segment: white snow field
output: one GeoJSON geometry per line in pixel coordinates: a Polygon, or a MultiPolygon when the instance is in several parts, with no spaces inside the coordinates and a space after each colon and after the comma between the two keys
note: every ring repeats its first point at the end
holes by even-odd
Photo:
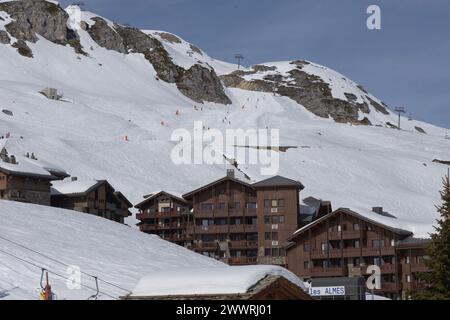
{"type": "MultiPolygon", "coordinates": [[[[300,197],[312,196],[332,201],[333,208],[346,207],[372,218],[371,207],[380,206],[398,218],[385,221],[411,231],[418,237],[427,237],[438,215],[434,206],[440,202],[441,179],[449,167],[436,163],[432,159],[450,160],[450,130],[402,117],[402,130],[373,126],[352,126],[317,117],[291,99],[266,93],[232,89],[225,89],[232,105],[210,103],[198,104],[181,94],[175,85],[156,80],[156,73],[152,65],[140,54],[122,54],[99,47],[84,30],[78,30],[82,44],[89,56],[77,55],[72,48],[54,44],[41,37],[37,43],[27,43],[33,52],[34,58],[25,58],[9,45],[0,45],[0,135],[11,134],[11,138],[4,142],[10,154],[21,156],[31,151],[43,162],[52,163],[83,180],[106,179],[133,203],[138,203],[153,190],[171,190],[181,195],[225,175],[226,165],[175,165],[171,159],[171,152],[176,143],[169,140],[174,130],[184,128],[193,131],[194,121],[202,121],[205,127],[221,129],[280,129],[280,144],[300,147],[280,154],[279,174],[302,182],[306,187],[300,197]],[[56,87],[64,96],[62,101],[47,100],[39,91],[46,87],[56,87]],[[427,134],[416,132],[415,125],[423,128],[427,134]],[[1,112],[5,109],[13,112],[12,116],[1,112]]],[[[152,264],[152,249],[146,249],[143,238],[156,244],[171,257],[165,264],[189,263],[177,254],[196,257],[183,250],[111,222],[98,222],[97,218],[70,214],[60,210],[0,202],[1,228],[6,228],[19,240],[38,245],[42,239],[47,250],[58,247],[58,257],[93,271],[100,270],[92,263],[96,250],[103,250],[104,255],[100,262],[102,268],[111,268],[106,277],[112,280],[125,273],[122,285],[131,284],[147,273],[143,269],[152,264]],[[29,222],[33,214],[40,214],[46,222],[47,234],[39,232],[41,220],[29,222]],[[73,226],[56,219],[56,213],[73,217],[73,226]],[[93,230],[83,243],[81,229],[93,230]],[[127,258],[119,260],[116,249],[127,258]],[[103,233],[102,237],[95,238],[94,231],[103,233]],[[128,241],[141,246],[127,245],[128,241]]],[[[7,277],[0,276],[4,289],[18,288],[10,296],[31,297],[40,273],[9,259],[7,277]]],[[[190,57],[186,50],[191,47],[182,39],[180,43],[163,42],[175,62],[187,67],[194,63],[208,64],[220,74],[232,72],[233,65],[196,53],[190,57]]],[[[340,97],[343,91],[360,92],[355,83],[322,66],[313,65],[305,70],[330,82],[334,95],[340,97]]],[[[368,119],[375,125],[398,122],[395,114],[385,115],[371,109],[368,119]]],[[[255,181],[268,177],[261,175],[259,166],[242,164],[240,168],[255,181]]],[[[265,65],[276,65],[279,72],[285,72],[293,66],[288,62],[276,62],[265,65]]],[[[66,296],[85,298],[89,293],[83,290],[66,296]]],[[[126,222],[135,229],[136,218],[130,217],[126,222]]],[[[64,299],[66,293],[61,286],[56,288],[64,299]]],[[[85,20],[94,14],[84,13],[85,20]]]]}
{"type": "Polygon", "coordinates": [[[268,275],[281,276],[306,291],[306,287],[300,279],[291,272],[281,267],[277,266],[257,265],[259,266],[230,266],[207,268],[204,267],[187,269],[185,268],[176,268],[154,272],[142,278],[133,290],[131,296],[137,297],[152,296],[195,295],[234,294],[241,294],[245,293],[253,286],[268,275]],[[186,274],[190,275],[187,278],[186,274]]]}
{"type": "Polygon", "coordinates": [[[195,253],[187,249],[163,240],[156,236],[143,233],[127,226],[94,216],[67,210],[0,200],[0,299],[39,299],[41,267],[50,270],[49,279],[58,300],[69,299],[86,299],[95,294],[95,290],[86,287],[95,288],[95,281],[85,273],[99,277],[100,299],[116,299],[131,292],[142,277],[153,272],[174,268],[202,268],[224,267],[222,263],[195,253]],[[81,290],[71,290],[66,285],[68,281],[60,276],[68,278],[67,265],[78,266],[83,273],[81,277],[81,290]]]}

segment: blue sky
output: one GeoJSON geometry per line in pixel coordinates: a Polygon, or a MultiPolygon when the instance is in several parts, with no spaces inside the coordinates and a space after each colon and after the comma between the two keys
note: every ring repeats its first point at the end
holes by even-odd
{"type": "MultiPolygon", "coordinates": [[[[172,32],[197,45],[216,58],[232,61],[235,53],[242,53],[246,58],[244,64],[251,65],[263,62],[284,60],[305,59],[331,67],[361,84],[392,107],[403,105],[414,118],[450,128],[450,0],[412,0],[404,1],[384,0],[380,1],[352,0],[129,0],[84,0],[87,9],[115,21],[147,29],[158,29],[172,32]],[[381,6],[382,30],[368,30],[366,26],[366,9],[371,3],[381,6]]],[[[69,5],[72,1],[62,0],[61,5],[69,5]]]]}

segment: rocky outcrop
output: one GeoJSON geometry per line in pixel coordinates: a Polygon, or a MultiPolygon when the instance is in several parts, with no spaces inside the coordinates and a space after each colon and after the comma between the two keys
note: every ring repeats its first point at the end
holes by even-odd
{"type": "Polygon", "coordinates": [[[115,30],[111,29],[105,20],[98,17],[92,18],[92,20],[96,22],[91,26],[86,28],[86,30],[94,41],[101,46],[109,50],[113,50],[121,53],[125,53],[127,52],[123,42],[122,38],[115,30]]]}
{"type": "Polygon", "coordinates": [[[231,102],[224,92],[221,82],[214,70],[206,68],[196,64],[189,69],[184,71],[177,82],[177,87],[181,92],[195,101],[199,102],[204,101],[208,101],[226,104],[230,104],[231,102]],[[210,100],[212,96],[216,99],[214,101],[210,100]]]}
{"type": "Polygon", "coordinates": [[[11,40],[7,32],[3,30],[0,30],[0,43],[3,44],[9,44],[11,40]]]}
{"type": "Polygon", "coordinates": [[[42,0],[24,0],[20,1],[13,1],[0,3],[0,11],[5,11],[14,20],[5,26],[5,28],[11,36],[16,38],[20,41],[25,41],[34,42],[38,41],[38,34],[50,41],[57,44],[65,45],[70,44],[79,53],[84,53],[79,42],[77,35],[75,32],[67,28],[68,15],[59,5],[42,0]]]}
{"type": "MultiPolygon", "coordinates": [[[[317,116],[325,118],[331,117],[338,122],[351,123],[367,125],[371,124],[366,116],[363,120],[359,120],[360,112],[367,114],[371,111],[367,102],[358,103],[358,97],[350,92],[345,94],[347,100],[343,100],[334,98],[329,84],[325,82],[318,76],[307,73],[301,69],[310,62],[305,61],[292,61],[292,70],[288,71],[286,75],[274,72],[278,69],[273,66],[257,65],[248,71],[239,70],[227,75],[220,76],[222,80],[227,87],[237,88],[254,91],[270,92],[288,97],[302,105],[317,116]],[[267,74],[261,79],[253,79],[247,80],[243,77],[261,72],[267,74]]],[[[377,111],[388,114],[386,108],[366,96],[377,111]]]]}
{"type": "Polygon", "coordinates": [[[18,53],[25,57],[32,58],[33,58],[33,54],[32,51],[28,46],[25,41],[21,40],[19,40],[13,44],[12,47],[17,48],[18,53]]]}
{"type": "MultiPolygon", "coordinates": [[[[87,28],[88,33],[99,46],[125,54],[132,53],[141,53],[151,63],[157,74],[158,78],[166,82],[176,84],[181,93],[190,98],[195,102],[202,103],[206,101],[224,104],[232,103],[225,93],[221,81],[212,68],[207,67],[197,64],[187,70],[175,64],[160,41],[154,37],[146,34],[139,29],[115,24],[113,30],[102,18],[92,18],[96,23],[92,26],[87,28]]],[[[176,41],[175,37],[170,40],[176,41]]]]}

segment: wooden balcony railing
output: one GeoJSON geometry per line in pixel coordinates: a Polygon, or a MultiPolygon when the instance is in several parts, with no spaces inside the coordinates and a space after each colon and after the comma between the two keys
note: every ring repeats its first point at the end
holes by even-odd
{"type": "Polygon", "coordinates": [[[340,267],[333,267],[327,268],[315,267],[310,269],[309,268],[311,276],[318,277],[324,277],[341,276],[345,276],[345,273],[344,268],[340,267]]]}

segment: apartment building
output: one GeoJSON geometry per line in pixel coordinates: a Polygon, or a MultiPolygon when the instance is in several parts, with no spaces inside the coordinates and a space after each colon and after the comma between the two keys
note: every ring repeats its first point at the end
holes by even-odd
{"type": "Polygon", "coordinates": [[[417,288],[421,285],[414,276],[417,271],[428,271],[423,262],[426,257],[424,249],[428,241],[424,239],[415,239],[411,232],[377,221],[378,220],[388,221],[389,217],[379,208],[374,208],[370,218],[346,208],[341,208],[318,219],[297,231],[289,238],[286,245],[288,269],[303,278],[346,277],[368,277],[367,266],[376,265],[381,268],[381,289],[375,291],[375,293],[394,299],[405,298],[409,289],[417,288]],[[382,215],[385,219],[376,219],[377,215],[382,215]]]}

